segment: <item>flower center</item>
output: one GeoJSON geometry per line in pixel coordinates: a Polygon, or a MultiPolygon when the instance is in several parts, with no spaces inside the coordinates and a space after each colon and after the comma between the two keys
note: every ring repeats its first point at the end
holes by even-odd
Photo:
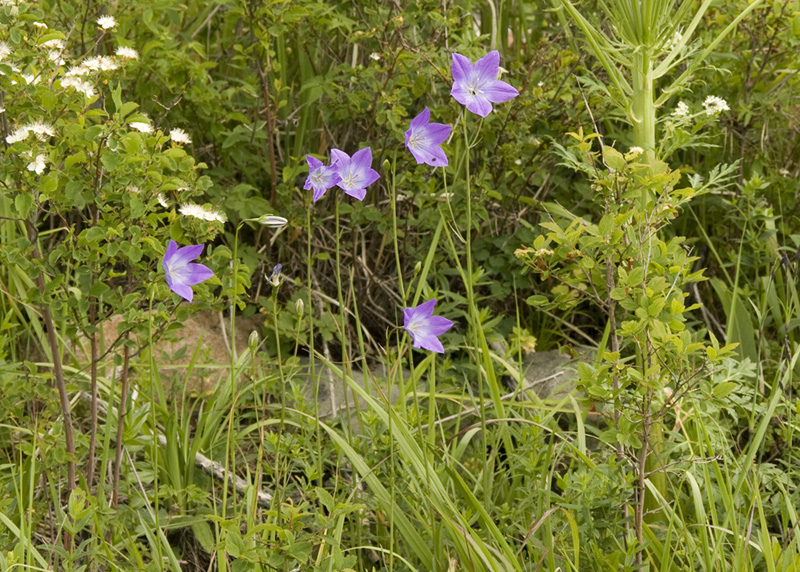
{"type": "Polygon", "coordinates": [[[418,133],[413,133],[409,138],[409,143],[408,143],[410,147],[416,147],[420,146],[422,137],[421,137],[420,133],[416,132],[418,133]]]}
{"type": "Polygon", "coordinates": [[[357,177],[352,173],[348,172],[345,177],[342,178],[342,182],[345,187],[353,187],[357,186],[357,177]]]}

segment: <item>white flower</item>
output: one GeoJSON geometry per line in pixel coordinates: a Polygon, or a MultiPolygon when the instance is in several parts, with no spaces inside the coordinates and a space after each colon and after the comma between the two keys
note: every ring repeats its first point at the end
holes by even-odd
{"type": "Polygon", "coordinates": [[[48,60],[52,61],[59,66],[64,65],[65,61],[62,56],[62,52],[58,50],[51,50],[48,54],[48,60]]]}
{"type": "Polygon", "coordinates": [[[144,122],[130,122],[129,125],[132,128],[140,132],[147,134],[152,132],[152,128],[151,124],[144,122]]]}
{"type": "Polygon", "coordinates": [[[83,62],[81,65],[71,67],[65,74],[68,77],[78,77],[86,75],[91,71],[83,62]]]}
{"type": "Polygon", "coordinates": [[[215,211],[209,210],[202,206],[190,203],[179,206],[179,212],[185,216],[192,216],[192,217],[211,222],[218,222],[223,223],[227,220],[224,214],[215,211]]]}
{"type": "Polygon", "coordinates": [[[379,61],[381,58],[380,54],[376,53],[378,52],[372,52],[369,57],[373,60],[375,61],[379,61]]]}
{"type": "Polygon", "coordinates": [[[53,137],[55,134],[53,127],[43,121],[39,120],[27,126],[26,129],[31,132],[37,135],[40,140],[45,141],[49,137],[53,137]]]}
{"type": "Polygon", "coordinates": [[[65,48],[65,44],[64,40],[58,39],[52,39],[40,44],[44,47],[55,50],[62,50],[65,48]]]}
{"type": "Polygon", "coordinates": [[[41,76],[36,76],[33,74],[21,74],[21,77],[25,80],[27,85],[35,84],[33,85],[38,84],[41,80],[41,76]]]}
{"type": "Polygon", "coordinates": [[[22,126],[6,137],[6,142],[9,144],[13,144],[20,141],[26,139],[29,133],[29,128],[25,126],[22,126]]]}
{"type": "Polygon", "coordinates": [[[93,85],[88,81],[81,79],[78,77],[70,77],[68,76],[61,80],[62,87],[70,87],[78,91],[83,92],[86,97],[93,97],[96,93],[93,85]]]}
{"type": "Polygon", "coordinates": [[[179,128],[173,128],[170,132],[169,136],[171,140],[177,143],[182,144],[191,144],[191,138],[186,132],[179,128]]]}
{"type": "Polygon", "coordinates": [[[32,162],[27,165],[27,169],[34,172],[38,175],[41,175],[44,170],[46,166],[47,156],[43,154],[39,154],[32,162]]]}
{"type": "Polygon", "coordinates": [[[126,191],[128,192],[137,194],[141,192],[138,186],[134,185],[131,184],[126,187],[126,191]]]}
{"type": "Polygon", "coordinates": [[[682,39],[682,34],[678,31],[676,31],[671,39],[668,43],[666,47],[666,51],[672,51],[679,44],[682,39]]]}
{"type": "Polygon", "coordinates": [[[110,29],[115,27],[117,23],[113,16],[100,16],[96,21],[100,28],[104,30],[110,29]]]}
{"type": "Polygon", "coordinates": [[[163,194],[164,193],[158,193],[157,198],[158,201],[160,205],[164,208],[169,208],[166,198],[163,194]]]}
{"type": "Polygon", "coordinates": [[[677,105],[675,110],[672,115],[679,118],[688,116],[690,114],[690,110],[687,104],[682,101],[680,101],[677,105]]]}
{"type": "Polygon", "coordinates": [[[707,115],[717,115],[723,111],[728,111],[730,108],[725,100],[716,96],[711,95],[707,97],[703,103],[705,110],[707,115]]]}
{"type": "Polygon", "coordinates": [[[0,42],[0,61],[1,61],[11,54],[11,50],[9,46],[4,42],[0,42]]]}
{"type": "Polygon", "coordinates": [[[135,49],[127,47],[121,46],[116,49],[115,55],[123,59],[138,59],[139,55],[135,49]]]}
{"type": "Polygon", "coordinates": [[[34,24],[33,22],[34,27],[41,29],[46,29],[49,27],[44,23],[35,21],[34,24]]]}
{"type": "Polygon", "coordinates": [[[634,146],[629,149],[628,154],[632,155],[637,156],[644,152],[644,149],[638,146],[634,146]]]}

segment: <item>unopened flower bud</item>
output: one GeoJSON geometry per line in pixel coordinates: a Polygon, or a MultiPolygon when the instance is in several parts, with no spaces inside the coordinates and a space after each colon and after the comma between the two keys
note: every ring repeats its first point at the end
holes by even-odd
{"type": "Polygon", "coordinates": [[[254,221],[258,222],[258,223],[268,227],[277,229],[282,227],[288,223],[288,221],[286,218],[270,214],[263,215],[254,221]]]}
{"type": "Polygon", "coordinates": [[[272,273],[269,277],[268,280],[271,285],[275,287],[279,286],[280,280],[280,276],[282,267],[283,266],[279,263],[274,266],[272,273]]]}
{"type": "Polygon", "coordinates": [[[304,302],[302,298],[298,298],[295,305],[298,318],[302,318],[303,317],[304,309],[304,302]]]}
{"type": "Polygon", "coordinates": [[[253,330],[250,335],[248,341],[248,345],[251,352],[255,352],[258,346],[260,341],[258,332],[255,330],[253,330]]]}
{"type": "Polygon", "coordinates": [[[390,168],[390,163],[388,159],[384,159],[384,160],[382,163],[382,170],[385,172],[389,172],[390,168]]]}
{"type": "Polygon", "coordinates": [[[414,269],[414,274],[415,276],[419,274],[421,270],[421,262],[418,261],[415,266],[414,269]]]}

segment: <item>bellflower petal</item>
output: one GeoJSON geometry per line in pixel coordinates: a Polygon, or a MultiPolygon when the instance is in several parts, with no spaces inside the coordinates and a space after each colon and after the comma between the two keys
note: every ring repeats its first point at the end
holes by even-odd
{"type": "Polygon", "coordinates": [[[453,322],[445,318],[432,315],[437,300],[434,298],[416,307],[404,309],[404,327],[413,339],[413,347],[425,349],[439,353],[444,353],[444,349],[437,336],[442,335],[453,326],[453,322]]]}
{"type": "Polygon", "coordinates": [[[417,116],[411,121],[409,130],[405,134],[405,144],[419,165],[423,163],[433,166],[448,166],[448,160],[440,146],[447,138],[452,130],[450,126],[437,123],[429,123],[430,115],[430,110],[426,107],[424,111],[417,116]]]}
{"type": "Polygon", "coordinates": [[[171,290],[191,303],[193,296],[192,286],[198,284],[212,277],[214,272],[202,264],[190,263],[202,253],[205,245],[192,245],[180,248],[174,241],[170,240],[162,262],[167,283],[171,290]]]}
{"type": "Polygon", "coordinates": [[[375,182],[380,176],[375,170],[371,168],[372,160],[371,148],[367,147],[358,151],[351,157],[339,149],[332,149],[331,154],[336,172],[340,179],[337,185],[347,194],[359,200],[363,200],[366,193],[366,187],[375,182]]]}
{"type": "Polygon", "coordinates": [[[334,165],[326,166],[319,160],[307,154],[306,158],[309,168],[309,174],[305,182],[304,189],[307,190],[313,189],[313,201],[315,202],[321,198],[328,189],[338,184],[339,180],[339,176],[334,165]]]}
{"type": "Polygon", "coordinates": [[[499,103],[507,101],[517,96],[519,92],[506,82],[496,79],[499,72],[499,53],[495,50],[480,59],[473,65],[469,59],[457,53],[453,53],[452,64],[452,71],[454,82],[450,94],[460,103],[466,106],[468,110],[485,118],[493,110],[492,103],[499,103]]]}

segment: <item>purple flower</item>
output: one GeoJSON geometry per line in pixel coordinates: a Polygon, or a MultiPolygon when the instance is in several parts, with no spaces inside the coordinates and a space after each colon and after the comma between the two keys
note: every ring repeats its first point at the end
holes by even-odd
{"type": "Polygon", "coordinates": [[[416,307],[404,309],[404,327],[413,339],[413,347],[425,349],[439,353],[444,353],[444,349],[437,337],[450,329],[453,325],[452,321],[442,317],[432,315],[437,300],[434,298],[416,307]]]}
{"type": "Polygon", "coordinates": [[[304,186],[305,191],[313,188],[313,201],[315,202],[321,198],[327,190],[339,183],[340,179],[336,171],[335,164],[330,166],[326,166],[319,160],[307,154],[306,159],[309,166],[309,174],[304,186]]]}
{"type": "Polygon", "coordinates": [[[452,127],[438,123],[429,123],[430,115],[430,110],[426,107],[423,112],[418,115],[411,121],[409,130],[405,132],[405,144],[416,160],[418,164],[424,163],[435,167],[448,165],[448,159],[440,146],[450,134],[452,127]]]}
{"type": "Polygon", "coordinates": [[[489,53],[474,64],[467,58],[457,53],[452,54],[452,73],[454,82],[450,94],[459,102],[466,106],[468,110],[483,117],[487,116],[492,110],[492,103],[498,103],[507,101],[518,95],[518,91],[507,83],[497,79],[499,71],[499,52],[495,50],[489,53]]]}
{"type": "Polygon", "coordinates": [[[372,184],[379,178],[379,174],[371,168],[372,160],[371,148],[367,147],[356,152],[352,157],[337,149],[331,149],[333,164],[340,179],[338,186],[347,194],[359,200],[363,200],[366,193],[366,187],[372,184]]]}
{"type": "Polygon", "coordinates": [[[199,257],[205,245],[192,245],[179,248],[176,242],[170,240],[162,263],[165,272],[167,284],[171,290],[191,303],[193,296],[192,286],[202,282],[212,277],[214,272],[202,264],[190,263],[199,257]]]}

